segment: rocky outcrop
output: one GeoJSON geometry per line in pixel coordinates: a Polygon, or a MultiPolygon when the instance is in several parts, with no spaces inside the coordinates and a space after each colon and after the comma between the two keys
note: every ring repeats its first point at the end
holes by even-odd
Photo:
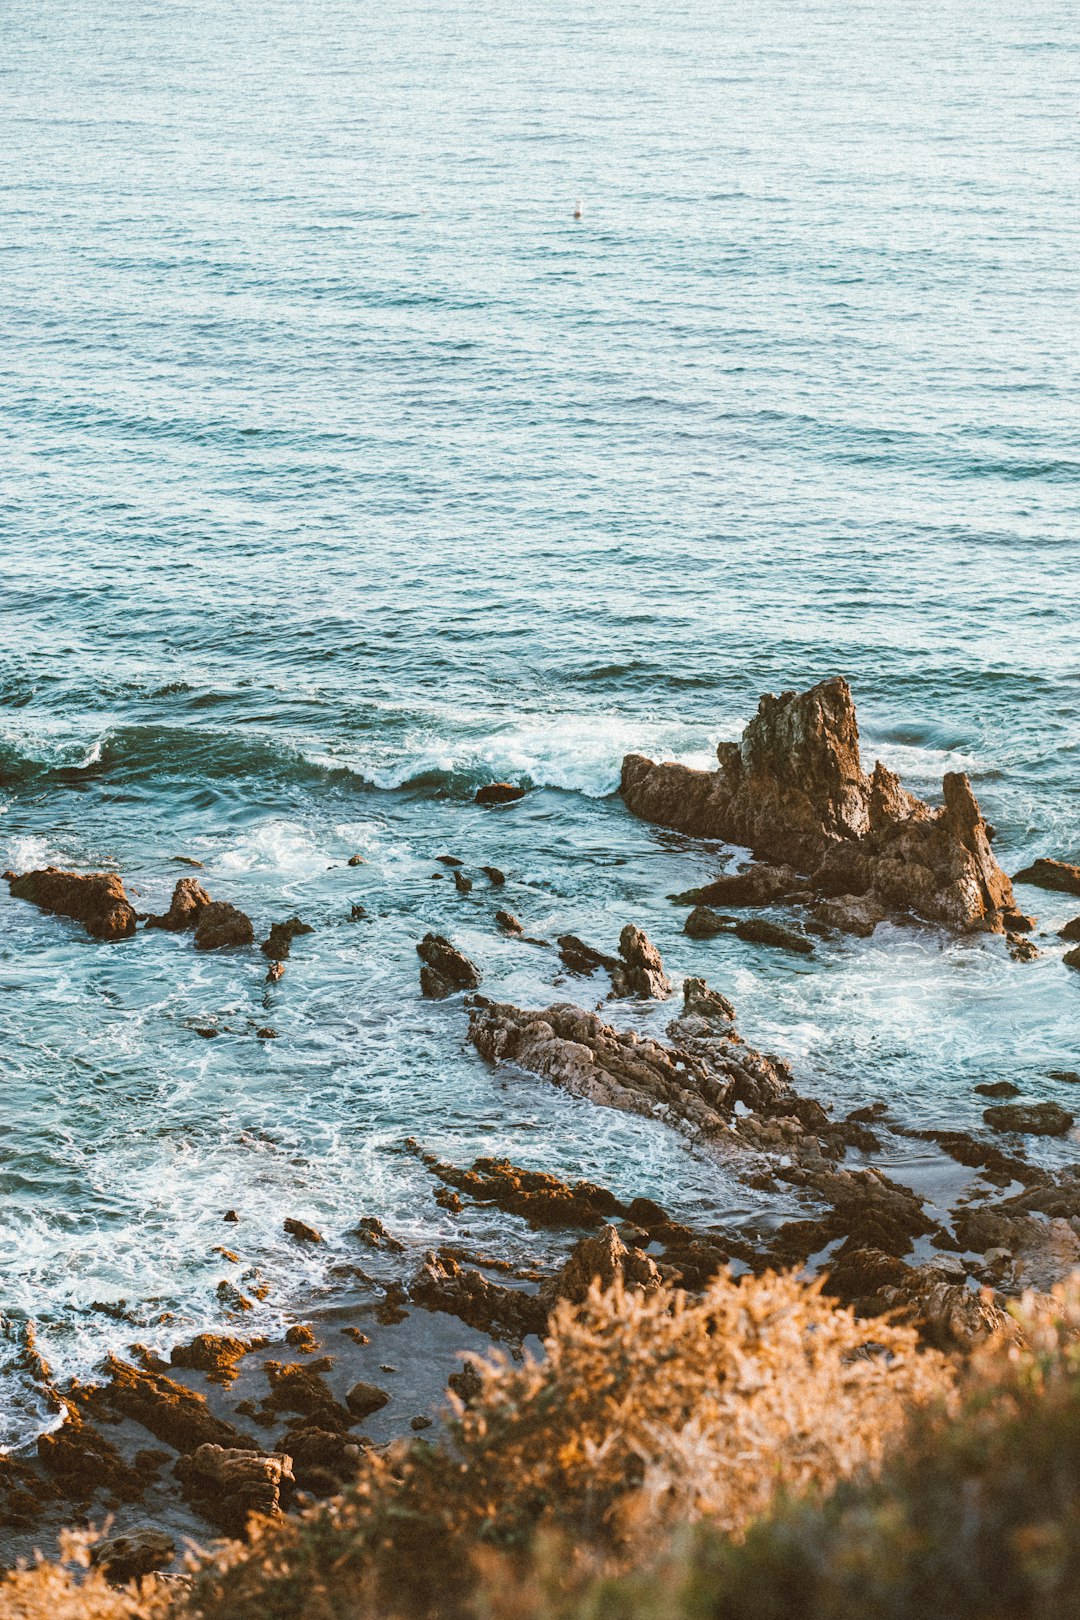
{"type": "MultiPolygon", "coordinates": [[[[820,897],[866,898],[885,910],[907,912],[961,931],[1010,929],[1017,914],[1011,884],[991,853],[988,831],[966,776],[958,772],[945,775],[943,805],[935,810],[904,790],[895,775],[879,762],[869,776],[862,769],[855,709],[846,681],[835,677],[802,694],[764,695],[739,744],[725,743],[718,747],[719,770],[709,773],[629,754],[623,762],[621,793],[635,815],[690,834],[747,846],[761,860],[808,875],[803,889],[820,897]]],[[[709,886],[688,903],[736,905],[732,892],[709,886]]],[[[791,879],[784,869],[775,881],[777,899],[791,879]]],[[[752,877],[757,895],[763,879],[752,877]]]]}
{"type": "Polygon", "coordinates": [[[293,940],[298,937],[312,933],[313,928],[295,916],[286,921],[273,924],[266,940],[262,942],[260,948],[264,955],[274,961],[283,961],[288,958],[293,940]]]}
{"type": "Polygon", "coordinates": [[[672,987],[664,972],[661,956],[642,929],[628,923],[621,931],[618,956],[612,956],[600,951],[573,935],[567,934],[558,937],[556,941],[562,961],[573,972],[589,977],[600,968],[608,973],[611,980],[610,1000],[634,997],[641,999],[662,999],[671,993],[672,987]]]}
{"type": "Polygon", "coordinates": [[[1074,1116],[1056,1102],[1027,1103],[998,1103],[986,1109],[983,1116],[986,1123],[995,1131],[1055,1136],[1064,1136],[1074,1125],[1074,1116]]]}
{"type": "Polygon", "coordinates": [[[420,975],[421,994],[428,999],[443,999],[458,991],[476,989],[482,981],[482,974],[477,966],[443,936],[429,932],[415,948],[423,964],[420,975]]]}
{"type": "Polygon", "coordinates": [[[243,1537],[251,1514],[276,1518],[282,1511],[282,1495],[293,1483],[292,1458],[284,1454],[268,1455],[206,1443],[190,1455],[180,1458],[175,1467],[184,1497],[199,1513],[229,1536],[243,1537]]]}
{"type": "Polygon", "coordinates": [[[168,912],[149,916],[146,921],[146,928],[178,932],[194,930],[201,912],[212,903],[212,898],[197,880],[190,878],[182,878],[176,883],[168,912]]]}
{"type": "Polygon", "coordinates": [[[514,802],[524,797],[527,789],[507,782],[496,782],[480,786],[474,796],[474,801],[477,805],[488,806],[500,805],[514,802]]]}
{"type": "Polygon", "coordinates": [[[50,866],[20,875],[6,874],[12,898],[25,900],[45,911],[81,922],[89,936],[104,941],[117,941],[131,937],[136,931],[137,914],[126,894],[120,877],[112,873],[77,874],[50,866]]]}
{"type": "Polygon", "coordinates": [[[238,1363],[254,1349],[263,1346],[266,1341],[261,1339],[245,1341],[231,1336],[212,1333],[201,1333],[187,1344],[174,1347],[170,1355],[170,1365],[184,1369],[195,1369],[204,1372],[210,1382],[226,1386],[232,1383],[238,1375],[238,1363]]]}
{"type": "Polygon", "coordinates": [[[543,1334],[548,1311],[538,1296],[491,1281],[478,1269],[462,1266],[454,1257],[443,1252],[429,1252],[411,1281],[408,1292],[415,1303],[427,1309],[446,1312],[496,1339],[521,1340],[531,1334],[543,1334]]]}
{"type": "Polygon", "coordinates": [[[231,947],[244,947],[254,942],[254,928],[250,917],[229,902],[212,901],[200,909],[196,917],[194,945],[197,950],[205,951],[231,947]]]}
{"type": "Polygon", "coordinates": [[[96,1542],[91,1549],[91,1563],[102,1570],[113,1584],[125,1584],[169,1566],[176,1556],[175,1542],[167,1533],[150,1527],[142,1527],[96,1542]]]}
{"type": "Polygon", "coordinates": [[[405,1144],[443,1183],[464,1194],[476,1205],[496,1207],[505,1212],[521,1216],[532,1226],[539,1229],[567,1226],[592,1227],[605,1218],[624,1212],[624,1207],[608,1189],[583,1181],[568,1183],[551,1173],[521,1169],[505,1159],[486,1157],[476,1159],[470,1170],[461,1169],[421,1150],[411,1137],[405,1144]]]}
{"type": "Polygon", "coordinates": [[[1014,874],[1013,883],[1025,883],[1054,891],[1080,895],[1080,866],[1047,858],[1038,858],[1031,865],[1014,874]]]}
{"type": "Polygon", "coordinates": [[[137,1368],[113,1356],[105,1363],[110,1381],[92,1394],[92,1399],[122,1416],[134,1420],[165,1444],[182,1453],[192,1452],[206,1444],[227,1448],[258,1450],[257,1444],[232,1425],[211,1412],[204,1397],[161,1374],[137,1368]]]}
{"type": "Polygon", "coordinates": [[[998,1305],[967,1288],[963,1268],[936,1261],[916,1268],[883,1251],[870,1247],[854,1248],[828,1268],[827,1291],[849,1305],[863,1318],[890,1314],[914,1323],[926,1341],[940,1348],[970,1350],[1007,1326],[1008,1318],[998,1305]]]}
{"type": "Polygon", "coordinates": [[[640,1248],[627,1246],[612,1225],[606,1225],[598,1233],[579,1242],[558,1274],[541,1286],[540,1298],[549,1311],[561,1299],[576,1305],[583,1303],[594,1281],[607,1291],[619,1277],[627,1287],[649,1295],[661,1286],[661,1275],[653,1259],[640,1248]]]}

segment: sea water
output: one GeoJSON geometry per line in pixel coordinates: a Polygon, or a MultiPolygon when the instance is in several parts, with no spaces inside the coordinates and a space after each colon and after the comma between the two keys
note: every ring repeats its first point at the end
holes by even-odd
{"type": "MultiPolygon", "coordinates": [[[[883,925],[870,940],[820,942],[810,960],[724,938],[695,944],[665,896],[719,871],[724,853],[630,819],[614,792],[625,751],[702,763],[753,714],[759,696],[842,672],[853,684],[868,764],[879,756],[933,800],[945,769],[969,772],[1008,872],[1036,854],[1080,857],[1080,523],[1077,164],[1080,35],[1068,4],[656,3],[410,3],[7,0],[0,21],[0,865],[119,869],[140,910],[163,910],[182,866],[265,926],[295,913],[312,925],[275,987],[258,952],[206,955],[164,932],[109,946],[0,892],[0,1305],[12,1324],[31,1319],[58,1374],[91,1373],[108,1349],[171,1342],[230,1320],[218,1285],[267,1287],[252,1324],[272,1330],[333,1294],[342,1235],[376,1214],[416,1252],[456,1234],[405,1138],[463,1164],[482,1152],[654,1197],[701,1224],[737,1224],[791,1213],[654,1122],[603,1111],[515,1071],[492,1072],[466,1043],[461,1005],[420,1000],[415,942],[431,928],[452,936],[485,970],[485,991],[523,1005],[600,1001],[607,985],[563,976],[555,950],[502,938],[493,911],[504,905],[539,939],[570,930],[610,951],[627,920],[645,926],[674,975],[698,971],[735,1000],[746,1038],[791,1059],[799,1088],[840,1109],[882,1097],[910,1124],[981,1127],[977,1082],[1009,1078],[1031,1099],[1069,1099],[1049,1070],[1080,1069],[1080,984],[1051,933],[1037,962],[1012,962],[1002,940],[883,925]],[[475,787],[505,777],[531,789],[516,807],[477,809],[475,787]],[[288,1214],[318,1226],[328,1243],[305,1249],[282,1232],[288,1214]],[[474,889],[459,896],[437,855],[463,859],[474,889]]],[[[15,1380],[0,1442],[25,1444],[46,1418],[15,1380]]],[[[476,1238],[526,1256],[535,1242],[514,1220],[472,1218],[476,1238]]],[[[1019,892],[1051,931],[1080,907],[1067,897],[1019,892]]],[[[661,1034],[670,1010],[617,1005],[612,1021],[661,1034]]],[[[918,1180],[914,1151],[887,1167],[918,1180]]]]}

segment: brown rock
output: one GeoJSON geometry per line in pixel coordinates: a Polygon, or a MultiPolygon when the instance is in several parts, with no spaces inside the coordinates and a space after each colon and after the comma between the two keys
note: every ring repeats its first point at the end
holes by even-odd
{"type": "Polygon", "coordinates": [[[312,933],[314,929],[294,916],[286,921],[273,924],[266,940],[262,942],[260,948],[264,955],[276,961],[283,961],[288,958],[293,940],[298,937],[312,933]]]}
{"type": "Polygon", "coordinates": [[[496,922],[504,934],[517,937],[524,934],[524,928],[518,919],[507,911],[499,910],[494,914],[496,922]]]}
{"type": "Polygon", "coordinates": [[[115,1411],[137,1422],[165,1444],[182,1453],[191,1452],[205,1444],[229,1448],[254,1448],[254,1443],[240,1431],[211,1412],[204,1397],[161,1374],[136,1368],[111,1355],[105,1365],[110,1379],[100,1392],[100,1399],[115,1411]]]}
{"type": "Polygon", "coordinates": [[[793,868],[758,863],[736,873],[722,875],[706,885],[670,897],[675,904],[746,906],[768,905],[806,891],[806,880],[800,878],[793,868]]]}
{"type": "Polygon", "coordinates": [[[148,917],[146,923],[147,929],[159,929],[176,932],[195,930],[200,912],[212,903],[212,898],[196,879],[183,877],[175,885],[168,913],[148,917]]]}
{"type": "Polygon", "coordinates": [[[1065,924],[1063,928],[1058,931],[1058,937],[1069,943],[1080,941],[1080,915],[1065,924]]]}
{"type": "Polygon", "coordinates": [[[457,892],[467,894],[471,892],[473,885],[472,880],[468,878],[459,870],[455,868],[452,873],[453,880],[457,892]]]}
{"type": "Polygon", "coordinates": [[[482,786],[476,791],[474,802],[479,805],[489,806],[506,804],[519,800],[525,796],[526,789],[506,782],[497,782],[482,786]]]}
{"type": "Polygon", "coordinates": [[[1074,1125],[1074,1116],[1054,1101],[1028,1104],[1005,1103],[989,1107],[984,1111],[983,1118],[991,1128],[998,1131],[1055,1136],[1064,1136],[1074,1125]]]}
{"type": "MultiPolygon", "coordinates": [[[[718,772],[697,772],[631,755],[624,760],[621,792],[632,813],[688,833],[749,846],[760,859],[812,873],[811,886],[823,896],[869,896],[882,908],[907,911],[963,931],[981,928],[1003,930],[1002,914],[1016,911],[1010,883],[991,853],[987,830],[966,777],[954,772],[944,777],[944,805],[935,811],[903,790],[894,775],[879,763],[870,778],[862,770],[855,712],[847,682],[835,677],[806,692],[764,696],[739,745],[721,744],[718,772]]],[[[709,904],[708,890],[693,892],[693,900],[709,904]]]]}
{"type": "Polygon", "coordinates": [[[672,987],[664,972],[660,954],[642,930],[634,925],[628,923],[620,932],[619,953],[624,965],[613,974],[612,997],[634,996],[643,999],[663,999],[672,993],[672,987]]]}
{"type": "Polygon", "coordinates": [[[359,1381],[350,1388],[346,1395],[346,1404],[356,1420],[361,1421],[386,1406],[391,1398],[389,1393],[367,1382],[359,1381]]]}
{"type": "Polygon", "coordinates": [[[442,999],[458,991],[477,988],[482,980],[482,974],[476,965],[443,936],[429,932],[415,948],[423,964],[420,977],[422,995],[431,999],[442,999]]]}
{"type": "Polygon", "coordinates": [[[827,927],[862,937],[870,937],[879,923],[885,920],[887,912],[870,896],[842,895],[818,901],[812,908],[813,918],[827,927]]]}
{"type": "Polygon", "coordinates": [[[764,918],[738,919],[731,932],[744,941],[782,949],[798,954],[813,955],[813,943],[803,935],[764,918]]]}
{"type": "Polygon", "coordinates": [[[684,934],[695,939],[709,939],[726,932],[732,932],[736,919],[719,913],[705,905],[696,905],[688,915],[684,924],[684,934]]]}
{"type": "Polygon", "coordinates": [[[1062,960],[1065,966],[1075,969],[1080,969],[1080,946],[1064,954],[1062,960]]]}
{"type": "Polygon", "coordinates": [[[607,1225],[597,1234],[580,1240],[557,1276],[542,1286],[540,1298],[550,1308],[561,1298],[573,1304],[583,1303],[593,1283],[598,1282],[602,1290],[610,1289],[618,1276],[628,1286],[647,1294],[661,1287],[661,1276],[654,1261],[640,1249],[627,1247],[613,1226],[607,1225]]]}
{"type": "Polygon", "coordinates": [[[450,1254],[429,1252],[409,1284],[409,1296],[424,1309],[446,1312],[496,1339],[520,1340],[531,1334],[541,1334],[546,1324],[547,1310],[537,1296],[490,1281],[477,1269],[464,1267],[450,1254]]]}
{"type": "Polygon", "coordinates": [[[333,1364],[330,1357],[306,1364],[292,1363],[283,1365],[275,1361],[267,1361],[264,1365],[271,1393],[264,1404],[268,1410],[297,1412],[312,1420],[322,1429],[332,1432],[347,1430],[355,1420],[354,1416],[336,1400],[321,1374],[333,1364]]]}
{"type": "Polygon", "coordinates": [[[486,1157],[476,1159],[471,1169],[463,1170],[419,1149],[411,1139],[407,1144],[442,1181],[464,1193],[474,1204],[496,1207],[505,1212],[521,1216],[533,1227],[592,1226],[607,1217],[623,1213],[623,1205],[608,1189],[586,1182],[567,1183],[551,1173],[525,1170],[511,1164],[509,1160],[486,1157]]]}
{"type": "Polygon", "coordinates": [[[286,1454],[265,1455],[255,1451],[226,1448],[208,1443],[177,1462],[175,1470],[185,1498],[200,1514],[231,1537],[245,1536],[249,1518],[256,1513],[264,1517],[279,1517],[281,1512],[281,1495],[293,1482],[292,1459],[286,1454]]]}
{"type": "Polygon", "coordinates": [[[978,1094],[994,1099],[1000,1100],[1014,1098],[1020,1094],[1020,1089],[1012,1083],[1007,1081],[977,1083],[973,1089],[978,1094]]]}
{"type": "Polygon", "coordinates": [[[43,910],[81,922],[90,936],[103,941],[115,941],[131,937],[136,929],[136,913],[126,894],[120,876],[110,873],[75,874],[51,866],[18,876],[11,874],[8,879],[11,897],[28,901],[43,910]]]}
{"type": "Polygon", "coordinates": [[[194,945],[197,950],[214,950],[227,947],[250,945],[254,940],[254,929],[250,917],[228,902],[213,901],[200,909],[196,919],[194,945]]]}
{"type": "Polygon", "coordinates": [[[170,1354],[170,1364],[175,1367],[200,1370],[206,1373],[209,1381],[226,1386],[230,1385],[237,1377],[237,1364],[252,1350],[263,1345],[265,1340],[258,1339],[246,1341],[226,1335],[204,1333],[198,1335],[188,1344],[174,1347],[170,1354]]]}
{"type": "Polygon", "coordinates": [[[365,858],[358,854],[354,854],[347,860],[347,865],[354,868],[366,864],[365,858]]]}
{"type": "Polygon", "coordinates": [[[106,1489],[121,1500],[136,1501],[142,1496],[143,1482],[137,1472],[128,1466],[114,1446],[71,1405],[60,1427],[41,1436],[37,1443],[37,1453],[42,1466],[50,1476],[58,1482],[67,1496],[77,1501],[89,1499],[98,1489],[106,1489]]]}
{"type": "Polygon", "coordinates": [[[176,1547],[171,1537],[165,1532],[148,1527],[142,1527],[96,1542],[90,1551],[91,1563],[101,1569],[112,1583],[123,1585],[167,1567],[176,1558],[176,1547]]]}
{"type": "Polygon", "coordinates": [[[1013,879],[1014,883],[1025,883],[1054,891],[1080,895],[1080,866],[1047,858],[1038,858],[1029,866],[1016,873],[1013,879]]]}
{"type": "Polygon", "coordinates": [[[283,1224],[285,1232],[300,1241],[313,1244],[321,1244],[324,1240],[320,1232],[306,1223],[296,1218],[287,1217],[283,1224]]]}
{"type": "Polygon", "coordinates": [[[505,885],[506,880],[505,875],[499,868],[489,865],[485,865],[480,868],[493,887],[501,887],[505,885]]]}

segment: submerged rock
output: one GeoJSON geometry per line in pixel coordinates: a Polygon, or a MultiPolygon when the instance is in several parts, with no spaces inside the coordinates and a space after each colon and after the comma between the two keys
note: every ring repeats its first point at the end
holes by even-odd
{"type": "MultiPolygon", "coordinates": [[[[870,777],[862,769],[855,709],[846,681],[834,677],[801,694],[764,695],[739,744],[720,744],[717,772],[698,771],[679,764],[658,764],[640,755],[628,755],[623,762],[621,794],[633,814],[686,833],[748,846],[759,859],[807,873],[810,890],[821,896],[868,897],[884,910],[908,911],[959,930],[1005,930],[1004,916],[1017,912],[1011,885],[992,855],[987,828],[965,775],[950,772],[944,779],[944,805],[934,810],[903,789],[895,775],[878,761],[870,777]]],[[[710,889],[695,891],[692,903],[710,903],[710,889]]]]}
{"type": "Polygon", "coordinates": [[[1054,891],[1080,895],[1080,866],[1048,858],[1038,858],[1031,865],[1014,874],[1013,883],[1025,883],[1054,891]]]}
{"type": "Polygon", "coordinates": [[[315,1228],[296,1218],[288,1217],[283,1222],[284,1231],[299,1241],[314,1244],[322,1244],[324,1240],[321,1233],[315,1228]]]}
{"type": "Polygon", "coordinates": [[[515,937],[524,935],[524,927],[514,915],[504,910],[498,910],[495,914],[495,920],[502,932],[515,937]]]}
{"type": "Polygon", "coordinates": [[[392,1398],[389,1393],[370,1383],[359,1381],[350,1388],[346,1395],[346,1404],[350,1412],[357,1421],[361,1421],[386,1406],[392,1398]]]}
{"type": "Polygon", "coordinates": [[[526,788],[505,782],[497,782],[484,785],[477,789],[474,798],[476,804],[486,806],[500,805],[518,801],[526,795],[526,788]]]}
{"type": "Polygon", "coordinates": [[[121,877],[112,873],[77,874],[49,866],[20,875],[8,874],[9,889],[13,898],[25,900],[45,911],[81,922],[89,936],[104,941],[119,941],[135,934],[137,915],[125,892],[121,877]]]}
{"type": "Polygon", "coordinates": [[[250,917],[229,902],[212,901],[200,909],[196,917],[194,945],[196,949],[204,951],[230,947],[250,945],[254,940],[254,928],[250,917]]]}
{"type": "Polygon", "coordinates": [[[313,933],[313,928],[295,916],[286,921],[273,924],[266,940],[262,942],[260,948],[264,955],[276,961],[283,961],[289,956],[293,940],[298,937],[313,933]]]}
{"type": "Polygon", "coordinates": [[[443,999],[458,991],[477,988],[482,981],[482,974],[475,964],[443,936],[429,932],[415,948],[423,964],[420,976],[421,994],[430,999],[443,999]]]}
{"type": "Polygon", "coordinates": [[[805,955],[813,954],[813,943],[802,934],[763,918],[738,919],[731,931],[742,940],[805,955]]]}
{"type": "Polygon", "coordinates": [[[978,1094],[994,1099],[1001,1100],[1014,1098],[1020,1094],[1020,1088],[1008,1081],[977,1083],[973,1089],[978,1094]]]}
{"type": "Polygon", "coordinates": [[[181,878],[175,885],[169,909],[165,914],[149,916],[146,921],[146,928],[178,932],[195,929],[200,913],[212,903],[212,898],[197,880],[190,878],[181,878]]]}
{"type": "Polygon", "coordinates": [[[1029,1103],[1004,1103],[989,1107],[984,1111],[983,1118],[991,1128],[998,1131],[1055,1136],[1064,1136],[1074,1125],[1074,1116],[1055,1102],[1029,1103]]]}

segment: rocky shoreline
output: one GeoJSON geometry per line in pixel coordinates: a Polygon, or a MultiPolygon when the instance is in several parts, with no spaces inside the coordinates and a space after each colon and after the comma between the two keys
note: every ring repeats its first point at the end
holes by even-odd
{"type": "MultiPolygon", "coordinates": [[[[244,1295],[221,1298],[236,1331],[198,1335],[165,1358],[137,1344],[108,1360],[95,1384],[59,1386],[37,1352],[31,1327],[7,1323],[0,1355],[31,1384],[53,1425],[30,1455],[0,1457],[0,1514],[7,1563],[47,1544],[63,1524],[114,1520],[109,1562],[117,1576],[173,1565],[185,1540],[241,1535],[249,1512],[280,1513],[339,1492],[355,1473],[363,1449],[411,1433],[435,1433],[446,1398],[468,1399],[471,1377],[459,1351],[536,1348],[554,1303],[581,1300],[594,1276],[650,1291],[662,1281],[696,1292],[724,1265],[738,1272],[801,1266],[826,1277],[828,1290],[867,1318],[901,1311],[931,1344],[963,1354],[1001,1323],[1008,1298],[1080,1268],[1080,1164],[1049,1171],[1024,1156],[1024,1135],[1067,1135],[1075,1120],[1060,1103],[1027,1103],[993,1086],[983,1116],[988,1135],[914,1129],[886,1098],[841,1117],[799,1090],[791,1066],[743,1039],[732,1000],[700,975],[675,984],[648,935],[628,922],[611,954],[571,934],[533,940],[509,912],[496,913],[500,935],[527,947],[546,946],[597,1007],[566,999],[527,1009],[483,995],[484,968],[439,933],[417,941],[420,995],[445,1002],[477,1054],[512,1083],[527,1075],[595,1106],[655,1119],[755,1189],[799,1200],[799,1216],[725,1231],[678,1222],[658,1202],[488,1158],[453,1165],[409,1137],[400,1146],[428,1169],[433,1199],[462,1226],[461,1240],[419,1253],[370,1215],[355,1228],[357,1260],[340,1268],[341,1298],[319,1302],[276,1343],[243,1335],[244,1295]],[[912,1143],[972,1172],[961,1194],[944,1213],[879,1164],[912,1143]],[[518,1265],[475,1247],[466,1222],[481,1208],[525,1227],[531,1259],[518,1265]],[[673,1003],[664,1040],[621,1029],[604,1015],[611,1003],[673,1003]]],[[[727,931],[806,956],[839,931],[865,936],[887,918],[916,918],[958,931],[996,933],[1021,961],[1036,954],[1033,919],[1020,911],[966,777],[946,776],[941,809],[917,801],[882,764],[863,773],[852,694],[839,678],[802,693],[763,698],[740,744],[721,744],[715,773],[627,756],[621,794],[631,813],[694,836],[750,849],[752,864],[671,898],[688,911],[685,934],[701,942],[727,931]],[[782,907],[785,918],[725,914],[782,907]]],[[[257,948],[253,919],[185,876],[164,914],[139,914],[117,875],[48,869],[6,875],[12,896],[78,923],[103,946],[149,928],[190,935],[196,951],[261,949],[271,983],[282,978],[293,942],[312,930],[298,916],[275,922],[257,948]]],[[[1017,878],[1080,896],[1080,868],[1045,858],[1017,878]]],[[[495,783],[477,803],[510,815],[522,792],[495,783]]],[[[223,1254],[242,1251],[242,1216],[222,1211],[223,1254]]],[[[283,1210],[282,1227],[298,1245],[323,1242],[316,1229],[283,1210]]],[[[1080,937],[1080,918],[1059,931],[1066,946],[1080,937]]],[[[473,882],[447,857],[458,889],[473,882]]],[[[492,888],[502,888],[503,873],[481,867],[492,888]]],[[[1080,968],[1080,948],[1062,958],[1080,968]]]]}

